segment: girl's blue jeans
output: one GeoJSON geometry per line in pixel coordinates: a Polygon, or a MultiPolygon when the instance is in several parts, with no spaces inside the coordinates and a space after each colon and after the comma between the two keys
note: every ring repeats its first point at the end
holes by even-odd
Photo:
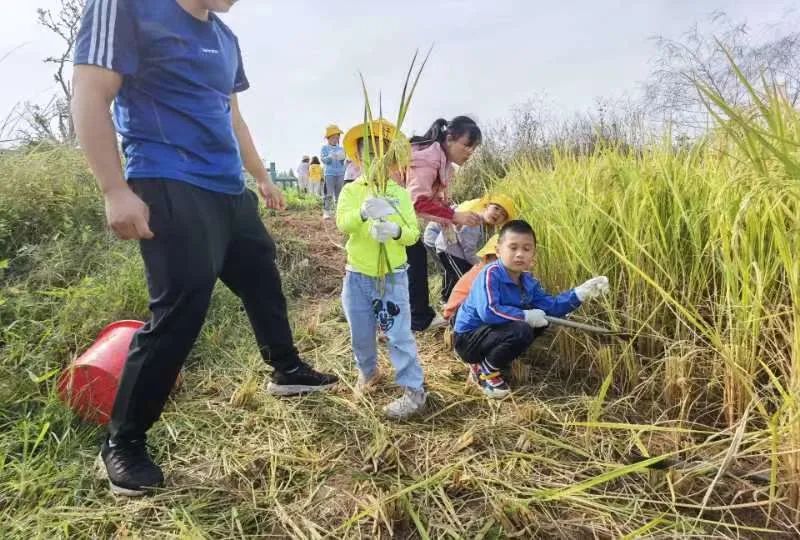
{"type": "Polygon", "coordinates": [[[423,390],[424,376],[419,360],[415,338],[411,329],[411,319],[407,272],[392,273],[383,279],[383,290],[381,295],[380,280],[357,272],[347,271],[344,281],[342,296],[344,311],[350,327],[353,352],[358,369],[367,377],[371,376],[377,368],[377,332],[380,327],[388,339],[390,359],[395,370],[396,384],[414,390],[423,390]]]}

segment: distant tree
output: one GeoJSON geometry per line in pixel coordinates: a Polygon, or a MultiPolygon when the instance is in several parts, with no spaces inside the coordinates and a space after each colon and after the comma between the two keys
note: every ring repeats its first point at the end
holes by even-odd
{"type": "Polygon", "coordinates": [[[22,138],[29,140],[49,140],[61,142],[74,142],[75,134],[70,108],[73,92],[67,69],[72,60],[75,45],[86,0],[60,0],[60,7],[55,10],[37,8],[37,20],[40,25],[57,35],[63,41],[63,46],[59,54],[45,58],[44,62],[55,66],[53,77],[59,87],[59,92],[45,105],[25,104],[21,113],[28,127],[22,129],[22,138]]]}
{"type": "Polygon", "coordinates": [[[725,51],[731,54],[736,64],[751,81],[757,81],[762,77],[783,87],[786,94],[794,105],[800,100],[800,32],[795,31],[797,24],[774,24],[758,34],[745,23],[734,23],[725,13],[717,12],[710,17],[710,28],[705,29],[695,26],[677,40],[659,36],[654,39],[659,51],[653,62],[654,68],[645,86],[645,103],[652,121],[667,123],[677,129],[676,136],[705,131],[712,123],[696,88],[695,81],[700,81],[717,91],[731,104],[742,106],[748,103],[747,92],[738,80],[725,51]]]}

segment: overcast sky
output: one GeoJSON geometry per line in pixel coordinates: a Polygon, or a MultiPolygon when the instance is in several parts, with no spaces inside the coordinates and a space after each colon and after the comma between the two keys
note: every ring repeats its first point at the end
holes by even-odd
{"type": "MultiPolygon", "coordinates": [[[[734,21],[746,21],[756,30],[798,14],[790,0],[562,0],[544,3],[527,0],[409,0],[394,2],[351,0],[335,2],[316,0],[242,0],[224,18],[240,39],[251,89],[241,95],[242,108],[263,158],[276,161],[280,170],[294,167],[302,154],[318,154],[325,125],[336,122],[345,130],[363,116],[363,101],[357,72],[363,72],[372,93],[382,89],[385,115],[394,117],[403,79],[414,49],[436,45],[405,124],[406,133],[423,132],[436,117],[469,113],[485,124],[502,118],[514,105],[542,96],[565,112],[590,108],[596,98],[634,95],[650,70],[654,47],[650,38],[659,35],[676,38],[694,24],[705,22],[713,11],[725,11],[734,21]]],[[[52,79],[52,67],[42,63],[41,59],[60,50],[58,39],[36,24],[36,7],[57,8],[58,0],[3,0],[3,19],[0,37],[0,124],[21,101],[45,102],[57,89],[52,79]]]]}

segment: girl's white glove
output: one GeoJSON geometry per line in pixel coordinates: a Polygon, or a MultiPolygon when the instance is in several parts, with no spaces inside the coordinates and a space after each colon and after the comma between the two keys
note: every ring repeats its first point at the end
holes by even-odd
{"type": "Polygon", "coordinates": [[[603,276],[594,277],[574,289],[576,295],[581,302],[588,300],[596,299],[603,294],[607,294],[610,290],[608,277],[603,276]]]}
{"type": "Polygon", "coordinates": [[[370,232],[371,236],[379,243],[386,243],[387,241],[400,238],[401,230],[400,226],[392,222],[376,221],[371,225],[370,232]]]}
{"type": "Polygon", "coordinates": [[[369,219],[374,220],[382,219],[388,217],[397,213],[397,212],[390,202],[384,198],[378,197],[370,197],[363,202],[361,209],[361,213],[362,219],[367,220],[369,219]]]}
{"type": "Polygon", "coordinates": [[[524,311],[527,324],[534,328],[543,328],[548,326],[549,322],[546,320],[544,311],[539,309],[530,310],[524,311]]]}

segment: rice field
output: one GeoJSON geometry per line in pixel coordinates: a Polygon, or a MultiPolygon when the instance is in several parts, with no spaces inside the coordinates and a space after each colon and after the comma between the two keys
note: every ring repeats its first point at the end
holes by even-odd
{"type": "Polygon", "coordinates": [[[112,240],[103,228],[102,205],[79,153],[62,147],[0,154],[0,510],[0,538],[797,538],[800,506],[800,259],[800,115],[775,91],[768,91],[751,111],[732,111],[706,94],[720,121],[718,130],[690,148],[675,148],[665,139],[633,152],[608,145],[585,157],[555,150],[552,162],[516,161],[496,187],[516,199],[540,238],[535,272],[551,290],[565,288],[598,273],[609,275],[614,295],[578,314],[579,319],[630,333],[629,339],[601,339],[569,330],[551,331],[515,370],[513,397],[493,404],[465,383],[466,371],[435,333],[419,340],[432,403],[425,416],[400,425],[383,420],[379,409],[397,393],[389,382],[366,403],[354,400],[350,386],[355,382],[346,326],[337,297],[343,259],[339,234],[321,221],[315,203],[298,197],[293,210],[263,216],[280,244],[280,259],[298,345],[308,359],[344,379],[337,393],[277,401],[262,390],[266,374],[245,316],[231,293],[221,287],[215,293],[211,315],[186,366],[184,378],[151,436],[152,449],[169,477],[165,491],[138,501],[114,499],[93,466],[103,430],[82,423],[60,404],[54,392],[57,373],[111,320],[146,317],[146,295],[136,246],[112,240]]]}

